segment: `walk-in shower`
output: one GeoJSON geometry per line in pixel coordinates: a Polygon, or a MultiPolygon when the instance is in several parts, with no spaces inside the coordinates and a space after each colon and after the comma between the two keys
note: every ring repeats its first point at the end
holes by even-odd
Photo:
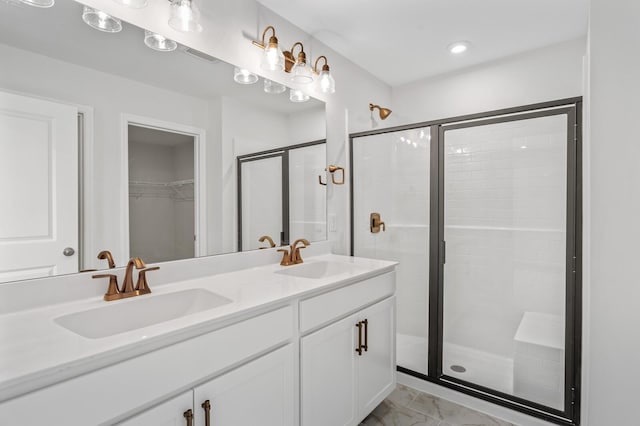
{"type": "Polygon", "coordinates": [[[357,134],[351,136],[352,222],[352,255],[400,261],[397,271],[397,363],[400,371],[562,424],[576,423],[579,411],[580,285],[580,99],[572,99],[357,134]],[[384,229],[374,227],[373,215],[385,224],[384,229]]]}

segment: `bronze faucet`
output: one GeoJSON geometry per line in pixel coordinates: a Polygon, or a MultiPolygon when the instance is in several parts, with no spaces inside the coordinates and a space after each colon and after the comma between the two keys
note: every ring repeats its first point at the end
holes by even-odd
{"type": "Polygon", "coordinates": [[[292,264],[298,264],[303,263],[303,260],[300,254],[300,250],[306,247],[311,244],[308,240],[304,239],[297,239],[291,246],[290,259],[292,264]],[[301,243],[305,246],[301,247],[297,247],[298,243],[301,243]]]}
{"type": "Polygon", "coordinates": [[[146,272],[160,269],[157,267],[146,268],[145,264],[139,257],[133,257],[127,264],[125,271],[124,281],[121,289],[118,288],[117,277],[115,274],[103,274],[93,275],[92,278],[109,278],[109,286],[107,291],[104,296],[104,301],[110,301],[146,294],[151,292],[146,279],[146,272]],[[136,287],[133,286],[133,268],[139,269],[138,279],[136,287]]]}
{"type": "MultiPolygon", "coordinates": [[[[263,242],[268,241],[270,248],[272,248],[276,246],[273,240],[270,236],[266,235],[260,237],[258,241],[262,243],[263,242]]],[[[268,247],[260,247],[260,249],[265,249],[268,247]]]]}
{"type": "Polygon", "coordinates": [[[142,269],[146,267],[143,261],[139,257],[134,257],[128,261],[125,272],[124,281],[122,287],[122,293],[131,293],[135,291],[133,284],[133,271],[134,265],[138,269],[142,269]]]}
{"type": "Polygon", "coordinates": [[[101,260],[107,260],[109,269],[113,269],[116,267],[115,262],[112,255],[110,251],[106,250],[103,250],[105,251],[101,251],[98,255],[97,258],[101,260]]]}

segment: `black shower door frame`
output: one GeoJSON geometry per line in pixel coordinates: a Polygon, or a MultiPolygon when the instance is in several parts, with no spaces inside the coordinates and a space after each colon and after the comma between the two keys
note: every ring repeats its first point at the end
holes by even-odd
{"type": "Polygon", "coordinates": [[[289,210],[290,204],[289,175],[289,154],[291,150],[301,149],[317,145],[326,144],[326,139],[322,139],[288,146],[284,147],[241,155],[236,157],[237,183],[237,251],[242,251],[242,215],[243,211],[242,200],[242,167],[245,163],[279,157],[281,158],[282,176],[282,203],[281,207],[282,211],[282,228],[279,245],[282,246],[290,244],[290,214],[289,210]]]}
{"type": "Polygon", "coordinates": [[[431,176],[430,203],[429,274],[429,315],[428,368],[427,375],[399,366],[398,371],[445,387],[561,425],[580,425],[580,394],[582,323],[582,117],[582,97],[577,97],[475,114],[351,134],[349,141],[350,174],[351,256],[355,250],[354,211],[354,170],[353,145],[356,138],[421,128],[430,127],[431,135],[430,170],[431,176]],[[567,191],[566,210],[566,271],[565,378],[564,410],[559,410],[476,384],[443,374],[444,263],[445,259],[444,224],[444,140],[446,131],[464,128],[552,116],[567,115],[567,166],[566,187],[567,191]]]}

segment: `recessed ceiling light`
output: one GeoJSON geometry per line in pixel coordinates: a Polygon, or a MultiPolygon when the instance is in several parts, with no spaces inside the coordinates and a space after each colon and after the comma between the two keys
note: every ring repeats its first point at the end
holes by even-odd
{"type": "Polygon", "coordinates": [[[470,43],[465,41],[461,41],[452,44],[448,46],[448,49],[450,53],[457,55],[457,54],[461,54],[467,51],[470,45],[470,43]]]}

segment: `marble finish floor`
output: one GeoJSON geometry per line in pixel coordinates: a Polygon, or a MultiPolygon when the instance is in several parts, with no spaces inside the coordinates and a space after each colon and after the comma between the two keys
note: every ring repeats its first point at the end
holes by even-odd
{"type": "Polygon", "coordinates": [[[511,423],[501,420],[454,403],[413,389],[399,384],[391,395],[385,399],[359,426],[517,426],[511,423]]]}

